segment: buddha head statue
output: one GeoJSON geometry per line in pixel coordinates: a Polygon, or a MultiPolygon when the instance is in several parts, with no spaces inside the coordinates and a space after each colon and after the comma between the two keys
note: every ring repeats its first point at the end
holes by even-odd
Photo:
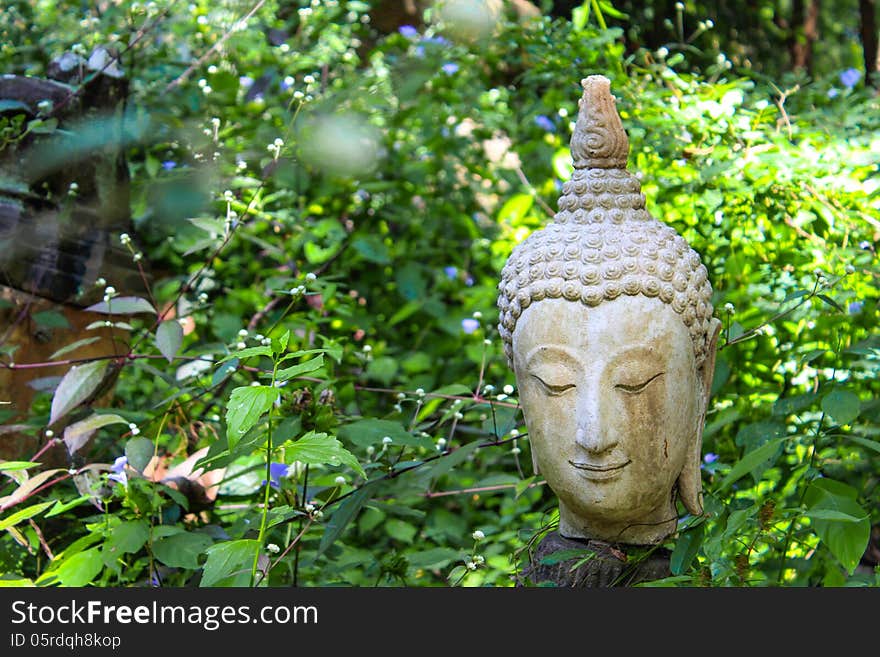
{"type": "Polygon", "coordinates": [[[700,466],[703,428],[711,387],[720,321],[713,317],[712,290],[700,258],[673,229],[648,214],[639,180],[626,170],[629,145],[606,78],[593,75],[582,81],[583,93],[571,145],[575,173],[565,185],[554,220],[516,246],[503,269],[499,288],[500,332],[508,361],[514,371],[536,471],[542,474],[559,499],[559,532],[565,537],[641,545],[656,544],[677,529],[677,498],[691,514],[702,514],[700,466]]]}

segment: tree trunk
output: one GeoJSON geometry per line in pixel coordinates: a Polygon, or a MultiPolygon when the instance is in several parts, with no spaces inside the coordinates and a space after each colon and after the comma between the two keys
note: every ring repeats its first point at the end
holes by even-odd
{"type": "Polygon", "coordinates": [[[876,15],[876,0],[859,0],[860,22],[860,29],[865,67],[866,83],[877,89],[880,82],[876,74],[880,69],[880,52],[878,52],[878,33],[876,15]]]}
{"type": "Polygon", "coordinates": [[[819,22],[820,0],[806,0],[807,3],[805,7],[805,0],[794,0],[792,4],[791,36],[789,40],[792,69],[802,69],[812,74],[813,63],[812,59],[813,51],[813,46],[819,35],[819,22]]]}

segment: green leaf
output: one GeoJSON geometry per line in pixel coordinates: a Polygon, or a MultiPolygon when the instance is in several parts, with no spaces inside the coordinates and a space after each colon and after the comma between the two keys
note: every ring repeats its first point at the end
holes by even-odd
{"type": "Polygon", "coordinates": [[[677,541],[670,559],[670,567],[673,575],[681,575],[688,569],[696,556],[702,544],[704,536],[704,524],[700,524],[694,528],[681,532],[677,541]]]}
{"type": "Polygon", "coordinates": [[[370,498],[372,489],[377,482],[371,482],[362,486],[340,503],[327,523],[325,531],[321,539],[316,556],[320,555],[333,544],[364,505],[370,498]]]}
{"type": "Polygon", "coordinates": [[[149,537],[149,527],[144,520],[134,520],[120,523],[112,528],[110,535],[104,543],[104,551],[105,563],[111,562],[116,558],[125,554],[138,552],[145,544],[149,537]]]}
{"type": "Polygon", "coordinates": [[[171,363],[174,359],[181,347],[184,335],[182,325],[176,320],[168,320],[160,323],[157,329],[155,338],[157,346],[161,354],[171,363]]]}
{"type": "Polygon", "coordinates": [[[64,315],[56,311],[49,310],[35,313],[31,316],[32,320],[40,327],[51,329],[65,329],[70,328],[70,324],[64,315]]]}
{"type": "Polygon", "coordinates": [[[47,573],[41,580],[45,577],[53,575],[63,585],[69,587],[82,587],[92,582],[105,566],[99,546],[84,551],[79,552],[64,560],[62,564],[56,569],[47,573]]]}
{"type": "Polygon", "coordinates": [[[43,471],[31,477],[25,481],[14,491],[10,495],[0,498],[0,510],[11,507],[18,503],[58,473],[64,470],[60,468],[57,468],[43,471]]]}
{"type": "Polygon", "coordinates": [[[353,249],[359,253],[362,257],[371,262],[383,265],[391,263],[389,252],[387,247],[383,242],[381,238],[375,235],[368,235],[370,236],[360,237],[354,240],[351,245],[353,249]]]}
{"type": "Polygon", "coordinates": [[[869,516],[857,502],[858,490],[841,482],[828,479],[818,479],[811,483],[804,498],[808,516],[812,518],[812,523],[817,535],[851,576],[862,557],[870,539],[871,525],[869,516]]]}
{"type": "Polygon", "coordinates": [[[84,310],[88,311],[109,314],[129,315],[143,313],[157,314],[150,302],[142,298],[130,296],[121,296],[113,298],[109,301],[103,301],[88,307],[84,310]]]}
{"type": "Polygon", "coordinates": [[[49,358],[49,360],[53,360],[84,346],[86,346],[102,339],[99,335],[98,337],[93,337],[81,339],[63,347],[52,354],[49,358]]]}
{"type": "Polygon", "coordinates": [[[404,543],[411,544],[418,530],[411,524],[402,520],[391,518],[384,523],[384,528],[386,532],[391,538],[404,543]]]}
{"type": "Polygon", "coordinates": [[[53,501],[33,505],[20,510],[0,520],[0,530],[4,530],[8,528],[16,525],[20,522],[36,516],[54,503],[53,501]]]}
{"type": "Polygon", "coordinates": [[[12,471],[23,470],[40,465],[40,463],[27,461],[2,461],[0,464],[0,472],[5,471],[12,471]]]}
{"type": "Polygon", "coordinates": [[[94,414],[90,417],[65,427],[63,441],[71,455],[77,452],[99,428],[113,424],[128,424],[126,420],[120,416],[115,414],[104,414],[102,415],[94,414]]]}
{"type": "Polygon", "coordinates": [[[448,454],[432,462],[430,466],[422,470],[423,475],[429,480],[435,480],[453,468],[466,460],[479,446],[479,441],[475,440],[460,447],[452,451],[448,454]]]}
{"type": "Polygon", "coordinates": [[[86,495],[81,495],[81,496],[63,503],[60,500],[56,501],[55,505],[45,516],[46,518],[56,516],[85,502],[90,500],[92,496],[86,495]]]}
{"type": "Polygon", "coordinates": [[[848,390],[839,388],[835,388],[823,397],[821,404],[822,410],[833,418],[840,424],[849,424],[858,417],[860,410],[860,399],[856,394],[848,390]]]}
{"type": "Polygon", "coordinates": [[[49,425],[51,425],[87,399],[96,390],[103,380],[108,364],[108,360],[101,360],[74,366],[66,373],[57,387],[52,400],[49,425]]]}
{"type": "Polygon", "coordinates": [[[127,441],[125,448],[125,454],[128,460],[128,465],[141,474],[152,459],[155,450],[153,442],[149,439],[142,436],[138,436],[127,441]]]}
{"type": "MultiPolygon", "coordinates": [[[[863,446],[880,454],[880,442],[875,441],[865,438],[857,436],[847,435],[846,438],[863,446]]],[[[0,469],[2,469],[2,464],[0,464],[0,469]]]]}
{"type": "Polygon", "coordinates": [[[502,224],[509,223],[515,226],[532,209],[534,202],[534,198],[529,194],[516,194],[506,201],[498,213],[498,222],[502,224]]]}
{"type": "Polygon", "coordinates": [[[718,487],[717,492],[722,492],[735,482],[772,457],[777,451],[781,443],[785,440],[785,436],[773,439],[743,456],[741,460],[737,462],[718,487]]]}
{"type": "Polygon", "coordinates": [[[193,570],[199,568],[198,556],[205,552],[213,543],[211,537],[204,533],[192,532],[184,532],[154,540],[152,547],[154,557],[169,567],[183,568],[193,570]]]}
{"type": "Polygon", "coordinates": [[[845,309],[838,303],[826,295],[824,294],[815,295],[825,303],[833,308],[839,312],[844,313],[845,309]]]}
{"type": "Polygon", "coordinates": [[[317,433],[310,431],[286,448],[286,454],[293,460],[308,464],[328,464],[336,466],[343,464],[349,466],[361,475],[365,475],[364,470],[355,456],[347,450],[343,446],[337,439],[329,436],[325,433],[317,433]]]}
{"type": "Polygon", "coordinates": [[[286,381],[297,376],[318,370],[323,366],[323,353],[316,357],[294,366],[278,371],[275,378],[279,381],[286,381]]]}
{"type": "Polygon", "coordinates": [[[199,586],[204,587],[209,587],[238,572],[249,572],[259,545],[258,541],[250,539],[243,539],[215,544],[206,549],[208,556],[199,586]]]}
{"type": "Polygon", "coordinates": [[[280,394],[276,388],[268,386],[244,386],[233,390],[228,403],[226,416],[227,428],[227,440],[230,450],[234,449],[243,435],[257,424],[263,414],[270,410],[280,394]]]}
{"type": "Polygon", "coordinates": [[[242,359],[255,356],[265,356],[270,357],[274,354],[269,346],[259,346],[257,347],[252,347],[243,349],[235,352],[218,361],[218,363],[223,363],[232,359],[242,359]]]}
{"type": "Polygon", "coordinates": [[[354,422],[339,428],[337,432],[339,437],[344,441],[365,448],[369,446],[381,447],[384,437],[389,436],[392,440],[391,446],[425,447],[429,449],[433,448],[433,442],[430,438],[418,437],[406,431],[399,422],[371,418],[354,422]]]}

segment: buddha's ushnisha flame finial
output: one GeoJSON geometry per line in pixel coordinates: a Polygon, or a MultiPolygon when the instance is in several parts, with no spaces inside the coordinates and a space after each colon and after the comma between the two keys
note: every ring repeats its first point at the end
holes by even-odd
{"type": "Polygon", "coordinates": [[[629,150],[628,139],[615,105],[615,100],[610,91],[610,80],[602,75],[593,75],[582,80],[583,94],[579,102],[579,113],[571,142],[571,151],[575,169],[625,169],[629,150]]]}

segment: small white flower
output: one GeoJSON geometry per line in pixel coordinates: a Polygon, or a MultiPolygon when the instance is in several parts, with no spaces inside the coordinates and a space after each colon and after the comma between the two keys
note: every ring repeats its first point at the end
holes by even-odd
{"type": "Polygon", "coordinates": [[[341,486],[346,484],[346,478],[340,475],[336,477],[334,481],[337,486],[341,486]]]}
{"type": "Polygon", "coordinates": [[[680,2],[676,2],[675,7],[676,11],[684,11],[685,7],[684,3],[680,2]]]}
{"type": "Polygon", "coordinates": [[[271,344],[271,339],[267,337],[264,337],[261,341],[260,339],[260,344],[263,346],[270,346],[271,344]]]}
{"type": "Polygon", "coordinates": [[[485,346],[491,346],[492,342],[488,339],[484,339],[483,343],[484,343],[485,346]]]}
{"type": "Polygon", "coordinates": [[[397,392],[396,398],[401,401],[406,399],[406,394],[402,392],[398,393],[397,392]]]}
{"type": "Polygon", "coordinates": [[[520,434],[520,432],[516,429],[512,429],[509,434],[511,438],[517,438],[520,434]]]}
{"type": "Polygon", "coordinates": [[[298,100],[302,100],[304,98],[305,94],[301,91],[297,90],[293,94],[294,99],[298,100]]]}
{"type": "Polygon", "coordinates": [[[467,569],[471,571],[475,571],[477,568],[477,564],[470,560],[469,560],[465,562],[467,569]]]}
{"type": "Polygon", "coordinates": [[[98,287],[101,287],[106,285],[106,281],[102,276],[95,281],[95,285],[98,287]]]}
{"type": "Polygon", "coordinates": [[[129,427],[131,434],[136,436],[140,434],[140,430],[138,426],[137,425],[133,423],[129,423],[129,427]]]}
{"type": "Polygon", "coordinates": [[[497,395],[496,398],[499,401],[503,401],[507,399],[508,397],[508,395],[502,393],[502,394],[497,395]]]}
{"type": "Polygon", "coordinates": [[[317,277],[315,273],[310,272],[306,274],[305,279],[305,280],[310,282],[315,281],[317,277]]]}
{"type": "Polygon", "coordinates": [[[402,411],[403,410],[401,405],[399,404],[395,404],[393,407],[394,411],[398,413],[401,413],[402,411]]]}
{"type": "Polygon", "coordinates": [[[415,392],[416,395],[421,398],[422,397],[424,397],[426,393],[425,393],[424,389],[420,388],[417,388],[415,392]]]}
{"type": "Polygon", "coordinates": [[[135,252],[132,257],[132,258],[134,262],[138,262],[142,260],[143,256],[144,255],[140,252],[135,252]]]}
{"type": "Polygon", "coordinates": [[[124,245],[128,245],[131,241],[129,234],[124,232],[120,234],[120,242],[124,245]]]}
{"type": "Polygon", "coordinates": [[[247,337],[249,333],[248,330],[243,328],[238,331],[238,336],[242,338],[243,338],[247,337]]]}
{"type": "Polygon", "coordinates": [[[441,437],[437,440],[436,444],[439,450],[445,447],[447,443],[446,439],[441,437]]]}
{"type": "Polygon", "coordinates": [[[490,384],[488,384],[484,386],[483,390],[483,394],[486,395],[491,393],[495,391],[495,386],[490,384]]]}
{"type": "Polygon", "coordinates": [[[273,543],[270,543],[266,545],[266,549],[268,553],[276,554],[280,552],[280,550],[279,546],[273,543]]]}
{"type": "Polygon", "coordinates": [[[315,80],[314,76],[310,75],[306,75],[303,79],[303,82],[308,85],[312,84],[316,81],[315,80]]]}
{"type": "Polygon", "coordinates": [[[69,475],[75,475],[77,474],[77,470],[75,468],[71,468],[67,470],[67,471],[69,475]]]}
{"type": "Polygon", "coordinates": [[[314,504],[310,503],[307,503],[304,508],[308,513],[314,512],[315,508],[314,504]]]}
{"type": "Polygon", "coordinates": [[[384,436],[382,439],[382,444],[387,446],[393,442],[393,439],[389,436],[384,436]]]}
{"type": "Polygon", "coordinates": [[[314,511],[311,515],[313,519],[317,520],[322,518],[324,514],[322,513],[324,512],[319,509],[314,511]]]}
{"type": "Polygon", "coordinates": [[[373,455],[375,452],[375,447],[371,445],[367,447],[366,450],[367,455],[373,455]]]}
{"type": "Polygon", "coordinates": [[[514,447],[511,449],[511,453],[516,456],[517,455],[518,455],[521,453],[521,449],[518,447],[514,447]]]}
{"type": "Polygon", "coordinates": [[[257,381],[253,381],[250,385],[252,387],[260,387],[261,384],[257,381]]]}
{"type": "Polygon", "coordinates": [[[115,295],[116,291],[115,287],[111,286],[107,286],[105,289],[105,295],[111,297],[115,295]]]}
{"type": "Polygon", "coordinates": [[[726,303],[724,307],[725,312],[729,314],[734,314],[735,310],[734,304],[730,303],[726,303]]]}
{"type": "Polygon", "coordinates": [[[851,274],[855,273],[855,269],[853,265],[846,265],[845,270],[846,274],[851,274]]]}
{"type": "Polygon", "coordinates": [[[482,565],[485,561],[484,557],[481,555],[474,555],[473,559],[474,563],[478,565],[482,565]]]}
{"type": "Polygon", "coordinates": [[[485,533],[480,530],[475,530],[472,534],[472,538],[476,541],[480,541],[484,539],[485,539],[485,533]]]}
{"type": "Polygon", "coordinates": [[[508,384],[503,387],[503,392],[508,395],[513,394],[514,390],[513,386],[509,384],[508,384]]]}
{"type": "Polygon", "coordinates": [[[462,420],[464,416],[463,415],[463,414],[459,412],[455,412],[452,417],[456,420],[462,420]]]}
{"type": "Polygon", "coordinates": [[[473,318],[476,319],[481,319],[482,317],[482,313],[479,311],[475,311],[472,315],[473,318]]]}
{"type": "Polygon", "coordinates": [[[236,344],[237,349],[242,350],[246,348],[246,343],[241,341],[236,344]]]}
{"type": "Polygon", "coordinates": [[[364,353],[369,353],[373,350],[372,349],[371,345],[367,344],[365,345],[364,345],[362,349],[364,353]]]}
{"type": "Polygon", "coordinates": [[[45,436],[46,438],[50,438],[54,437],[54,431],[50,429],[47,429],[45,432],[45,436]]]}
{"type": "Polygon", "coordinates": [[[220,422],[221,420],[221,418],[219,414],[214,414],[210,416],[210,420],[213,422],[220,422]]]}

